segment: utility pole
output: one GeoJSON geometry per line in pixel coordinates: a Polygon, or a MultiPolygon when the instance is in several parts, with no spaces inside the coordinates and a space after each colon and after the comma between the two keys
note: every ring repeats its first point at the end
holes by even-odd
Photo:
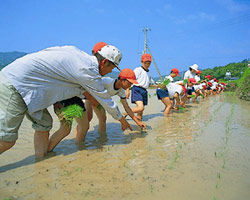
{"type": "Polygon", "coordinates": [[[142,31],[144,31],[145,35],[144,49],[143,54],[147,53],[147,31],[151,31],[151,29],[147,27],[146,27],[142,28],[142,31]]]}
{"type": "Polygon", "coordinates": [[[165,79],[163,79],[157,66],[153,56],[152,55],[152,54],[147,44],[147,31],[151,31],[151,29],[146,27],[145,27],[141,30],[145,32],[145,36],[144,49],[143,54],[147,53],[147,49],[149,52],[149,53],[152,57],[152,59],[159,75],[159,76],[162,81],[165,79]]]}

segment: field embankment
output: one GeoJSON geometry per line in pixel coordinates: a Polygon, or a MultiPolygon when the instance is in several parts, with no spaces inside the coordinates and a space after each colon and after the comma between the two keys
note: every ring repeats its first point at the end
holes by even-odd
{"type": "Polygon", "coordinates": [[[245,100],[250,101],[250,68],[246,69],[243,75],[239,80],[233,81],[228,82],[228,84],[227,91],[236,92],[238,97],[241,99],[245,100]]]}

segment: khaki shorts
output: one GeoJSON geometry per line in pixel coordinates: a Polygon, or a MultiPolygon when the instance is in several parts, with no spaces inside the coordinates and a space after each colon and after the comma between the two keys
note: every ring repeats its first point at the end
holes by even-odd
{"type": "Polygon", "coordinates": [[[43,109],[43,115],[41,121],[31,117],[28,112],[26,104],[21,96],[14,87],[6,78],[0,70],[0,141],[13,142],[17,140],[18,136],[18,131],[20,127],[25,114],[29,120],[32,121],[32,126],[35,130],[44,131],[49,131],[52,127],[52,118],[47,109],[43,109]]]}

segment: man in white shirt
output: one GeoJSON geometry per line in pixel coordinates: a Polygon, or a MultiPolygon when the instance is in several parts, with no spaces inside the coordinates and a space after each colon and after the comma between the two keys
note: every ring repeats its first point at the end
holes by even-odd
{"type": "Polygon", "coordinates": [[[35,53],[30,54],[18,59],[7,66],[0,72],[0,154],[9,149],[15,144],[18,136],[18,131],[24,117],[25,113],[33,123],[32,126],[35,130],[34,143],[36,157],[43,157],[47,152],[49,131],[52,126],[52,119],[46,108],[56,102],[76,96],[80,96],[87,91],[111,114],[113,118],[120,121],[124,131],[129,125],[124,117],[122,117],[117,105],[113,102],[110,96],[107,92],[102,83],[101,76],[111,72],[115,66],[117,67],[122,57],[121,53],[115,46],[107,45],[100,50],[98,55],[91,56],[73,46],[51,47],[35,53]]]}
{"type": "Polygon", "coordinates": [[[196,73],[198,70],[198,66],[199,65],[195,64],[191,66],[190,66],[188,71],[185,72],[184,77],[184,81],[185,79],[194,78],[196,74],[196,73]]]}

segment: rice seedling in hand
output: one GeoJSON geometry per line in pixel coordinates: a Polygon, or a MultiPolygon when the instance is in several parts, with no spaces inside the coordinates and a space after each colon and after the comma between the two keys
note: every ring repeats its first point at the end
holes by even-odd
{"type": "Polygon", "coordinates": [[[70,124],[72,121],[74,117],[79,118],[83,116],[83,110],[81,106],[74,104],[63,108],[62,110],[63,118],[67,121],[65,122],[70,124]]]}
{"type": "Polygon", "coordinates": [[[186,85],[188,81],[188,79],[185,79],[183,82],[184,85],[186,85]]]}

